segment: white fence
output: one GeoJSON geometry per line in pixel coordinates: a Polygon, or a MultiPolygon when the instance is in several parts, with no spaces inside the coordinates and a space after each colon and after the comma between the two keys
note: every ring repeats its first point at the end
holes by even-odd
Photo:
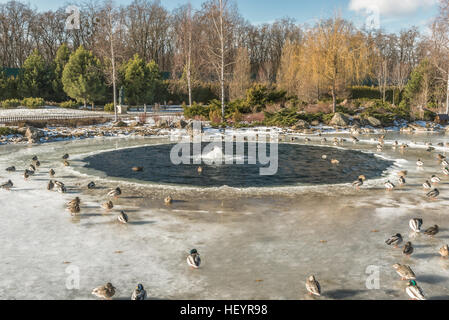
{"type": "Polygon", "coordinates": [[[114,118],[114,115],[105,114],[81,115],[72,115],[66,114],[68,115],[42,115],[38,116],[34,115],[10,116],[0,116],[0,123],[8,123],[20,121],[29,121],[50,120],[66,120],[77,119],[100,118],[114,118]]]}

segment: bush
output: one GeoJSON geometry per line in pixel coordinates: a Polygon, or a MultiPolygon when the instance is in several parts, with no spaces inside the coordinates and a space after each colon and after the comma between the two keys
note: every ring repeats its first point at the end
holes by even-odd
{"type": "Polygon", "coordinates": [[[258,112],[264,109],[267,104],[272,104],[279,103],[284,104],[286,101],[287,92],[283,90],[277,90],[274,88],[259,84],[256,84],[247,90],[246,95],[246,101],[247,105],[253,109],[253,111],[258,112]]]}
{"type": "Polygon", "coordinates": [[[184,116],[188,119],[191,119],[197,117],[201,117],[205,119],[209,119],[210,112],[214,110],[214,109],[217,110],[217,108],[214,104],[208,105],[203,105],[195,103],[190,107],[183,105],[184,112],[184,116]]]}
{"type": "MultiPolygon", "coordinates": [[[[382,95],[378,87],[362,86],[355,86],[350,89],[352,99],[382,99],[382,95]]],[[[398,88],[394,87],[390,87],[386,89],[385,96],[386,101],[397,104],[402,98],[402,92],[398,88]]]]}
{"type": "Polygon", "coordinates": [[[109,103],[104,106],[104,111],[107,112],[114,112],[114,103],[109,103]]]}
{"type": "Polygon", "coordinates": [[[27,98],[24,98],[22,101],[23,106],[34,109],[35,108],[41,107],[45,105],[45,103],[44,99],[40,98],[36,98],[31,97],[27,98]]]}
{"type": "Polygon", "coordinates": [[[21,101],[18,99],[9,99],[0,102],[0,106],[3,108],[16,108],[21,105],[21,101]]]}
{"type": "Polygon", "coordinates": [[[81,105],[75,101],[71,100],[70,100],[68,101],[67,101],[59,103],[59,106],[63,108],[77,108],[81,105]]]}
{"type": "Polygon", "coordinates": [[[18,131],[16,129],[8,127],[0,127],[0,136],[5,136],[14,134],[18,134],[18,131]]]}
{"type": "Polygon", "coordinates": [[[400,103],[400,105],[396,107],[392,106],[389,102],[383,102],[380,100],[375,100],[371,106],[367,107],[361,115],[363,118],[369,117],[373,117],[379,120],[384,124],[392,124],[394,120],[401,119],[410,120],[410,108],[404,101],[400,103]]]}

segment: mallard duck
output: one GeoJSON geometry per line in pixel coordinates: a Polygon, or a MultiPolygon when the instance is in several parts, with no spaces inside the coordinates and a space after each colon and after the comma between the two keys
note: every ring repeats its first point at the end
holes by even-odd
{"type": "Polygon", "coordinates": [[[7,170],[5,171],[10,172],[15,172],[16,170],[15,166],[12,166],[5,169],[7,170]]]}
{"type": "Polygon", "coordinates": [[[430,148],[429,146],[426,150],[427,152],[431,152],[435,150],[435,148],[430,146],[430,148]]]}
{"type": "Polygon", "coordinates": [[[67,190],[65,186],[66,185],[56,185],[57,187],[57,191],[60,193],[66,193],[67,191],[67,190]]]}
{"type": "Polygon", "coordinates": [[[31,163],[28,169],[28,170],[33,172],[33,174],[36,170],[36,167],[32,164],[31,163]]]}
{"type": "Polygon", "coordinates": [[[441,182],[441,180],[438,176],[434,175],[433,174],[430,181],[435,184],[437,184],[441,182]]]}
{"type": "Polygon", "coordinates": [[[401,175],[398,179],[399,186],[400,185],[405,185],[406,183],[406,181],[404,177],[402,176],[401,175]]]}
{"type": "Polygon", "coordinates": [[[164,200],[165,204],[168,205],[172,203],[173,201],[172,197],[171,196],[167,196],[164,200]]]}
{"type": "Polygon", "coordinates": [[[306,281],[306,288],[309,294],[312,295],[321,296],[321,288],[319,283],[316,279],[315,276],[311,275],[313,276],[308,277],[306,281]]]}
{"type": "Polygon", "coordinates": [[[55,180],[54,182],[56,186],[60,187],[65,186],[64,183],[63,183],[59,181],[57,181],[55,180]]]}
{"type": "Polygon", "coordinates": [[[421,159],[418,159],[418,161],[416,163],[417,166],[420,167],[424,166],[423,160],[422,162],[421,159]]]}
{"type": "Polygon", "coordinates": [[[422,290],[417,284],[415,280],[411,280],[406,288],[406,293],[414,300],[426,300],[426,298],[425,298],[422,290]]]}
{"type": "Polygon", "coordinates": [[[55,175],[55,171],[52,169],[50,169],[49,172],[50,177],[54,177],[55,175]]]}
{"type": "Polygon", "coordinates": [[[200,175],[203,171],[203,169],[200,165],[197,170],[197,171],[200,175]]]}
{"type": "Polygon", "coordinates": [[[447,167],[449,166],[449,164],[448,159],[447,161],[446,159],[442,161],[441,164],[442,166],[447,167]]]}
{"type": "Polygon", "coordinates": [[[449,168],[445,167],[444,169],[443,167],[443,172],[447,177],[449,174],[449,168]]]}
{"type": "Polygon", "coordinates": [[[403,238],[402,238],[401,234],[397,233],[397,234],[391,237],[387,240],[386,239],[386,244],[392,246],[390,245],[394,245],[396,249],[400,243],[401,244],[403,242],[403,238]]]}
{"type": "Polygon", "coordinates": [[[327,140],[324,136],[321,140],[321,143],[326,143],[327,141],[327,140]]]}
{"type": "Polygon", "coordinates": [[[142,284],[138,284],[136,288],[134,290],[131,297],[131,300],[145,300],[147,296],[147,293],[142,284]]]}
{"type": "Polygon", "coordinates": [[[117,218],[119,222],[123,224],[127,224],[128,222],[128,215],[123,211],[121,211],[117,218]]]}
{"type": "Polygon", "coordinates": [[[63,155],[62,158],[64,160],[65,160],[69,159],[69,153],[68,155],[67,153],[63,155]]]}
{"type": "Polygon", "coordinates": [[[71,165],[70,164],[66,159],[63,163],[63,165],[67,167],[71,165]]]}
{"type": "Polygon", "coordinates": [[[380,151],[384,150],[383,149],[383,146],[380,144],[377,145],[377,150],[380,151]]]}
{"type": "Polygon", "coordinates": [[[31,160],[34,161],[38,161],[38,157],[35,155],[34,155],[31,160]]]}
{"type": "Polygon", "coordinates": [[[412,230],[417,233],[419,233],[421,232],[421,228],[423,224],[423,220],[419,218],[414,218],[409,221],[409,225],[412,230]]]}
{"type": "Polygon", "coordinates": [[[392,266],[401,277],[401,280],[412,280],[416,279],[416,276],[412,269],[407,265],[396,264],[392,266]]]}
{"type": "Polygon", "coordinates": [[[3,189],[10,190],[13,186],[13,182],[10,180],[8,180],[8,181],[0,185],[0,188],[3,189]]]}
{"type": "Polygon", "coordinates": [[[192,249],[190,252],[190,253],[187,258],[187,264],[193,268],[197,269],[200,267],[201,261],[200,255],[196,249],[192,249]]]}
{"type": "Polygon", "coordinates": [[[351,139],[354,144],[358,143],[359,141],[359,139],[357,137],[351,136],[351,139]]]}
{"type": "Polygon", "coordinates": [[[424,234],[428,235],[432,237],[439,233],[439,226],[437,225],[433,225],[435,226],[430,227],[424,231],[424,234]]]}
{"type": "Polygon", "coordinates": [[[446,157],[444,155],[440,154],[438,154],[437,157],[438,160],[442,161],[446,159],[446,157]]]}
{"type": "Polygon", "coordinates": [[[448,258],[449,256],[449,247],[447,244],[445,245],[441,248],[440,248],[439,252],[442,257],[444,258],[448,258]]]}
{"type": "Polygon", "coordinates": [[[385,188],[389,191],[393,190],[395,187],[395,186],[392,182],[388,180],[385,184],[385,188]]]}
{"type": "Polygon", "coordinates": [[[69,202],[67,203],[67,207],[71,207],[76,205],[80,205],[81,203],[80,199],[81,198],[77,197],[75,198],[69,202]]]}
{"type": "Polygon", "coordinates": [[[53,181],[51,180],[50,180],[47,185],[47,190],[51,191],[53,190],[55,185],[53,181]]]}
{"type": "Polygon", "coordinates": [[[426,195],[428,198],[435,199],[440,195],[440,193],[438,189],[433,189],[433,190],[427,193],[426,195]]]}
{"type": "Polygon", "coordinates": [[[87,185],[88,190],[89,189],[90,190],[95,188],[96,186],[94,182],[93,181],[91,182],[87,185]]]}
{"type": "Polygon", "coordinates": [[[136,166],[132,168],[132,171],[137,172],[141,172],[145,169],[142,167],[138,167],[136,166]]]}
{"type": "Polygon", "coordinates": [[[307,143],[311,142],[311,139],[310,138],[306,138],[304,139],[305,143],[307,143]]]}
{"type": "Polygon", "coordinates": [[[120,188],[118,186],[117,188],[109,192],[108,195],[110,197],[118,198],[122,193],[120,188]]]}
{"type": "Polygon", "coordinates": [[[36,162],[34,163],[36,167],[40,167],[41,164],[40,161],[36,160],[38,161],[34,161],[36,162]]]}
{"type": "Polygon", "coordinates": [[[431,189],[432,187],[431,183],[427,180],[424,184],[423,182],[423,188],[426,189],[431,189]]]}
{"type": "Polygon", "coordinates": [[[77,203],[76,205],[74,205],[68,208],[72,216],[77,215],[81,210],[80,211],[80,207],[77,203]]]}
{"type": "Polygon", "coordinates": [[[410,256],[414,251],[414,249],[411,242],[407,242],[404,247],[403,250],[403,254],[407,256],[410,256]]]}
{"type": "Polygon", "coordinates": [[[106,201],[108,202],[104,202],[102,205],[102,209],[103,208],[107,210],[111,210],[114,206],[112,202],[113,201],[106,201]]]}
{"type": "Polygon", "coordinates": [[[94,289],[93,288],[92,294],[100,298],[109,300],[113,297],[115,293],[115,289],[116,289],[111,283],[107,283],[106,285],[98,287],[94,289]]]}
{"type": "Polygon", "coordinates": [[[23,175],[25,180],[27,180],[30,176],[29,172],[26,168],[23,175]]]}
{"type": "Polygon", "coordinates": [[[340,164],[340,161],[336,159],[332,159],[331,162],[331,164],[336,165],[340,164]]]}
{"type": "Polygon", "coordinates": [[[353,182],[352,185],[353,186],[357,188],[358,190],[362,185],[363,187],[364,181],[364,180],[360,178],[358,180],[353,182]]]}

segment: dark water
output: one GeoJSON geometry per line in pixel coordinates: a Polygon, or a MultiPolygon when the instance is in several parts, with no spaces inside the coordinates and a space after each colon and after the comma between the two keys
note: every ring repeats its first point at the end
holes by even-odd
{"type": "MultiPolygon", "coordinates": [[[[203,170],[202,174],[198,173],[198,164],[180,165],[173,165],[170,159],[170,152],[174,144],[168,144],[118,150],[99,154],[85,158],[86,167],[102,171],[111,177],[134,179],[163,184],[209,187],[218,187],[226,185],[232,187],[268,187],[318,184],[332,184],[353,182],[361,174],[365,175],[368,179],[380,176],[383,171],[394,163],[381,159],[373,155],[355,151],[313,146],[289,144],[278,144],[278,172],[274,175],[261,177],[259,167],[269,167],[261,164],[249,165],[247,159],[249,145],[245,144],[245,164],[241,165],[233,164],[208,165],[202,164],[203,170]],[[135,166],[145,167],[143,172],[135,172],[131,170],[135,166]],[[338,159],[341,163],[335,166],[330,163],[330,159],[338,159]],[[327,155],[327,160],[322,160],[322,155],[327,155]]],[[[266,154],[270,156],[270,149],[268,144],[266,154]]]]}

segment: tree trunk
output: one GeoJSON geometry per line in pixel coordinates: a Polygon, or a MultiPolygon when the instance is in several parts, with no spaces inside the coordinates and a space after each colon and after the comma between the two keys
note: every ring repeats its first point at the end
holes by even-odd
{"type": "Polygon", "coordinates": [[[447,87],[446,102],[446,114],[449,114],[449,70],[447,74],[448,79],[447,83],[447,87]]]}
{"type": "Polygon", "coordinates": [[[115,58],[115,54],[113,37],[112,22],[112,15],[110,12],[109,16],[110,30],[110,42],[111,54],[112,72],[113,92],[114,113],[115,122],[119,121],[118,120],[117,104],[116,89],[116,77],[115,58]]]}
{"type": "Polygon", "coordinates": [[[225,66],[224,55],[224,40],[223,19],[223,2],[224,1],[220,0],[220,29],[221,35],[220,33],[221,45],[221,80],[220,78],[221,84],[221,95],[222,115],[222,122],[225,122],[225,98],[224,77],[224,70],[225,66]]]}
{"type": "Polygon", "coordinates": [[[192,35],[191,16],[191,7],[189,3],[189,8],[188,17],[189,21],[188,22],[189,29],[188,30],[189,34],[188,47],[188,52],[187,71],[188,93],[189,97],[189,107],[193,106],[192,105],[192,97],[191,78],[191,57],[192,35]]]}
{"type": "Polygon", "coordinates": [[[84,100],[84,109],[87,109],[87,102],[88,101],[84,100]]]}
{"type": "Polygon", "coordinates": [[[335,83],[334,83],[332,88],[332,92],[333,106],[333,113],[336,113],[336,103],[337,105],[336,101],[337,103],[336,98],[336,92],[335,83]]]}

